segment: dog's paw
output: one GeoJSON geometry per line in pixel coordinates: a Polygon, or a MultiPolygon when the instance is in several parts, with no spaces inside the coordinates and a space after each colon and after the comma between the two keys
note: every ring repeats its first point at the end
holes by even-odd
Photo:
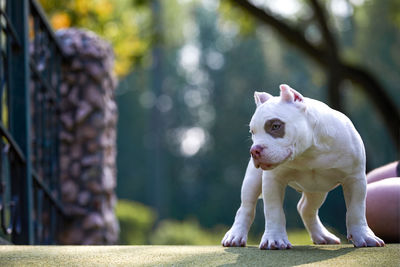
{"type": "Polygon", "coordinates": [[[352,241],[353,245],[356,247],[381,247],[385,246],[385,244],[383,240],[376,236],[375,235],[368,227],[367,229],[361,230],[357,230],[349,232],[347,238],[352,241]]]}
{"type": "Polygon", "coordinates": [[[291,249],[292,245],[289,241],[286,234],[278,235],[272,235],[264,233],[264,234],[260,243],[259,248],[262,250],[275,250],[279,249],[280,250],[287,249],[291,249]]]}
{"type": "Polygon", "coordinates": [[[225,247],[245,247],[247,242],[247,231],[242,230],[235,228],[231,228],[225,235],[221,242],[221,244],[225,247]]]}
{"type": "Polygon", "coordinates": [[[327,244],[339,244],[341,243],[339,238],[333,234],[328,231],[329,230],[323,229],[325,230],[316,233],[312,233],[311,236],[313,243],[318,245],[327,244]]]}

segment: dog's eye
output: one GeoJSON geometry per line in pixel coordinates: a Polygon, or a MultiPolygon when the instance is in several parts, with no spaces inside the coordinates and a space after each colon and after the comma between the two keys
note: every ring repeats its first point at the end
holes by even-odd
{"type": "Polygon", "coordinates": [[[271,119],[265,122],[264,128],[265,132],[275,138],[283,138],[285,134],[285,123],[279,119],[277,118],[273,118],[275,119],[271,119]]]}
{"type": "Polygon", "coordinates": [[[252,130],[248,131],[253,135],[254,135],[254,131],[252,130]]]}
{"type": "Polygon", "coordinates": [[[272,123],[271,130],[275,131],[280,129],[281,125],[280,123],[274,123],[273,125],[272,123]]]}

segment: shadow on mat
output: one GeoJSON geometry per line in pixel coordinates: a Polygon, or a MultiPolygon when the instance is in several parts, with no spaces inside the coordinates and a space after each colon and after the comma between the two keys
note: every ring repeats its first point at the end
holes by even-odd
{"type": "Polygon", "coordinates": [[[297,265],[315,263],[334,258],[339,257],[355,250],[357,248],[351,247],[340,247],[324,246],[317,247],[313,246],[296,246],[292,249],[286,250],[259,250],[259,248],[250,246],[245,248],[226,248],[225,252],[239,255],[236,262],[232,264],[225,264],[220,266],[272,266],[293,266],[297,265]]]}

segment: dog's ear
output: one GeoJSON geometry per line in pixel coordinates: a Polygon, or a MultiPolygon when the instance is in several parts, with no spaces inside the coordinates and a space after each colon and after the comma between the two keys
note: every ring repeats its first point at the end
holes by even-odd
{"type": "Polygon", "coordinates": [[[259,92],[255,91],[254,94],[255,104],[256,102],[257,107],[264,103],[265,102],[270,98],[272,98],[272,95],[269,94],[264,92],[259,92]]]}
{"type": "Polygon", "coordinates": [[[296,102],[303,103],[304,101],[304,97],[298,92],[289,86],[285,84],[281,84],[280,87],[281,92],[280,94],[281,100],[287,102],[292,103],[296,102]]]}

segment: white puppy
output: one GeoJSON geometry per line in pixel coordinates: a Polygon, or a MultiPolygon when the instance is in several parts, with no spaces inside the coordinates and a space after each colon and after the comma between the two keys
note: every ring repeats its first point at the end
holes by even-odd
{"type": "Polygon", "coordinates": [[[384,242],[371,231],[367,224],[365,214],[366,181],[365,168],[365,153],[363,143],[358,133],[349,119],[343,114],[330,108],[322,102],[305,97],[287,85],[280,85],[281,92],[279,97],[274,97],[266,92],[255,92],[254,96],[257,108],[250,122],[250,130],[253,142],[250,152],[252,156],[247,168],[241,191],[241,205],[237,212],[233,226],[226,234],[222,241],[222,246],[245,246],[247,241],[247,235],[254,218],[256,202],[261,193],[264,205],[265,225],[265,231],[259,245],[260,249],[285,249],[293,247],[287,237],[283,204],[285,188],[288,185],[301,192],[302,196],[297,206],[298,211],[306,228],[315,244],[339,244],[340,240],[323,226],[318,216],[318,210],[324,201],[328,192],[338,186],[342,184],[347,210],[346,220],[347,230],[347,237],[356,247],[371,246],[384,246],[384,242]]]}

